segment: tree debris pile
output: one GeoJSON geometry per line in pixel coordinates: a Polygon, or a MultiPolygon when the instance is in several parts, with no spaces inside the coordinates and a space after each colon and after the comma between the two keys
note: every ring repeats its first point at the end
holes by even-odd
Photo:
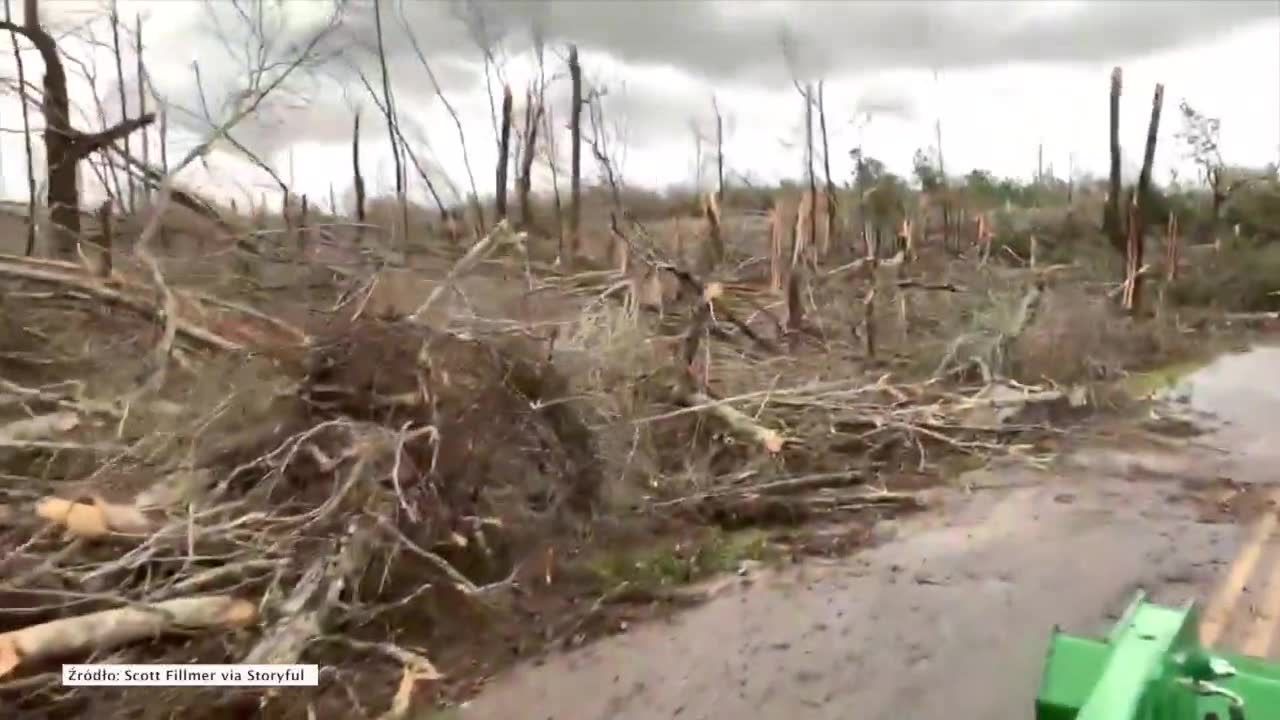
{"type": "MultiPolygon", "coordinates": [[[[119,354],[120,374],[108,389],[31,374],[4,382],[3,440],[25,458],[2,469],[11,482],[1,498],[0,539],[6,548],[0,596],[10,610],[0,627],[0,693],[19,710],[114,717],[156,704],[157,690],[62,689],[58,661],[167,662],[300,662],[341,651],[341,667],[365,655],[375,673],[362,679],[325,677],[312,706],[322,716],[345,716],[352,704],[344,683],[358,684],[363,702],[386,706],[438,673],[424,654],[396,643],[432,646],[437,636],[456,634],[458,617],[483,617],[516,587],[536,542],[571,533],[589,518],[601,480],[590,430],[574,403],[562,396],[569,383],[531,349],[508,339],[467,337],[404,322],[366,321],[333,324],[299,348],[257,347],[283,360],[250,373],[255,361],[234,358],[240,374],[217,372],[217,359],[189,353],[203,327],[176,340],[185,358],[151,394],[130,389],[109,400],[103,396],[146,375],[146,349],[156,333],[112,327],[134,352],[119,354]],[[79,456],[52,477],[44,470],[61,455],[79,456]],[[408,677],[399,689],[373,678],[408,677]],[[176,387],[206,385],[203,397],[176,387]]],[[[183,689],[163,692],[172,707],[200,708],[194,716],[223,717],[262,702],[286,715],[306,706],[253,691],[222,693],[183,689]]],[[[5,312],[5,325],[31,330],[43,311],[5,312]]],[[[100,308],[74,294],[68,299],[91,318],[100,308]]],[[[35,343],[27,343],[22,360],[41,361],[35,343]]],[[[92,336],[92,324],[81,321],[76,332],[92,336]]],[[[74,279],[86,287],[100,286],[82,275],[74,279]]]]}

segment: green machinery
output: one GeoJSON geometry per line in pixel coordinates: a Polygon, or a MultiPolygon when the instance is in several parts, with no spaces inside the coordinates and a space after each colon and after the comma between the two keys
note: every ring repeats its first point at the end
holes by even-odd
{"type": "Polygon", "coordinates": [[[1280,666],[1251,658],[1210,652],[1199,644],[1199,615],[1193,603],[1178,609],[1151,604],[1140,591],[1105,641],[1067,635],[1054,628],[1037,702],[1035,720],[1280,720],[1280,666]]]}

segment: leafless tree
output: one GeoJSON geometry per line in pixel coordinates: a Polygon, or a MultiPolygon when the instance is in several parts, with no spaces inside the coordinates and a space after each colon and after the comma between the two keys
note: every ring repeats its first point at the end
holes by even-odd
{"type": "Polygon", "coordinates": [[[1220,120],[1200,113],[1183,100],[1179,107],[1183,126],[1176,135],[1184,145],[1188,156],[1199,169],[1203,180],[1209,189],[1211,202],[1211,223],[1215,227],[1221,218],[1222,209],[1231,196],[1257,178],[1250,176],[1232,178],[1220,152],[1220,120]]]}
{"type": "Polygon", "coordinates": [[[401,208],[402,219],[401,234],[401,242],[407,241],[408,233],[408,213],[405,189],[405,176],[396,129],[396,108],[392,97],[390,75],[387,65],[382,24],[381,2],[373,2],[377,41],[377,51],[382,84],[384,114],[387,123],[395,175],[396,196],[401,208]]]}
{"type": "Polygon", "coordinates": [[[837,198],[831,172],[829,142],[825,109],[824,81],[819,81],[817,88],[817,108],[821,137],[823,164],[825,179],[826,209],[826,241],[830,247],[835,243],[837,211],[837,198]]]}
{"type": "Polygon", "coordinates": [[[452,119],[456,129],[463,156],[463,162],[469,185],[470,195],[469,199],[475,219],[475,230],[477,237],[483,236],[485,221],[483,209],[479,202],[478,190],[467,146],[466,134],[458,112],[444,92],[438,78],[426,56],[404,14],[403,0],[400,1],[398,15],[400,23],[422,68],[426,73],[436,95],[452,119]]]}
{"type": "Polygon", "coordinates": [[[513,110],[513,97],[509,86],[504,86],[503,93],[501,127],[498,157],[495,174],[495,203],[498,223],[507,218],[507,191],[510,156],[511,129],[513,110]]]}
{"type": "Polygon", "coordinates": [[[1104,218],[1104,225],[1112,241],[1113,246],[1120,252],[1124,252],[1126,247],[1123,217],[1121,213],[1121,149],[1119,128],[1120,106],[1122,90],[1122,71],[1120,67],[1114,67],[1112,73],[1110,83],[1110,111],[1109,115],[1110,151],[1109,185],[1108,198],[1104,218]]]}
{"type": "Polygon", "coordinates": [[[723,116],[714,93],[711,99],[715,122],[716,132],[717,191],[720,200],[724,201],[725,183],[724,156],[724,133],[723,116]]]}
{"type": "Polygon", "coordinates": [[[527,227],[532,226],[533,220],[530,198],[532,183],[532,173],[536,150],[538,128],[542,120],[543,108],[538,95],[530,88],[526,93],[521,163],[518,179],[518,199],[521,215],[521,223],[527,227]]]}
{"type": "Polygon", "coordinates": [[[48,172],[48,204],[54,232],[52,250],[58,257],[71,258],[76,256],[80,235],[80,194],[77,171],[79,161],[154,120],[150,114],[124,121],[100,133],[88,134],[73,129],[70,124],[70,107],[65,70],[55,41],[39,24],[37,0],[26,0],[27,17],[25,25],[19,26],[8,20],[0,24],[0,29],[23,35],[36,47],[45,63],[45,73],[42,109],[45,117],[45,141],[48,172]]]}
{"type": "Polygon", "coordinates": [[[571,139],[570,200],[568,244],[566,262],[572,264],[576,259],[580,242],[579,236],[581,215],[580,194],[581,160],[581,113],[583,101],[582,90],[582,78],[577,47],[572,45],[569,50],[568,66],[572,85],[570,129],[571,139]]]}
{"type": "MultiPolygon", "coordinates": [[[[124,72],[123,67],[123,54],[120,39],[120,19],[116,0],[112,0],[109,7],[109,18],[112,36],[112,46],[117,77],[117,85],[122,117],[126,117],[128,113],[128,105],[124,72]]],[[[127,179],[127,208],[130,213],[136,212],[136,190],[133,178],[130,174],[127,179]]],[[[125,153],[131,153],[129,136],[125,135],[122,139],[122,143],[125,153]]],[[[145,127],[140,129],[145,131],[145,127]]]]}
{"type": "Polygon", "coordinates": [[[357,232],[358,236],[363,234],[363,228],[366,219],[365,202],[365,185],[360,166],[360,114],[356,111],[354,118],[352,137],[351,143],[352,147],[353,185],[355,197],[355,209],[358,226],[357,232]]]}
{"type": "MultiPolygon", "coordinates": [[[[144,61],[144,50],[141,17],[140,13],[135,15],[135,42],[136,76],[138,107],[138,111],[141,115],[146,112],[147,105],[146,92],[147,82],[144,61]]],[[[141,158],[144,164],[150,165],[150,152],[147,127],[143,127],[139,130],[141,143],[141,158]]],[[[142,190],[144,197],[148,194],[144,186],[142,190]]]]}
{"type": "MultiPolygon", "coordinates": [[[[27,236],[25,250],[27,256],[34,255],[36,239],[36,182],[35,177],[28,103],[28,96],[24,64],[16,33],[10,33],[18,76],[18,90],[21,109],[28,187],[28,203],[27,236]]],[[[11,23],[12,21],[10,0],[4,0],[5,21],[11,23]]],[[[28,12],[34,12],[34,7],[29,7],[28,12]]],[[[35,18],[32,13],[28,18],[35,18]]]]}

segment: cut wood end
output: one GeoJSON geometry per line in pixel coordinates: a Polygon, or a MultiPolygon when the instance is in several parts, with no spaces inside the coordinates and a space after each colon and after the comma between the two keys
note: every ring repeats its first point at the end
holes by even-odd
{"type": "Polygon", "coordinates": [[[87,538],[97,538],[116,532],[131,534],[146,533],[152,529],[152,524],[141,510],[132,505],[111,503],[95,496],[93,503],[75,502],[51,496],[42,499],[36,503],[34,511],[36,515],[52,523],[64,526],[71,535],[87,538]]]}
{"type": "Polygon", "coordinates": [[[772,430],[766,430],[761,439],[767,450],[772,454],[776,454],[781,452],[785,444],[784,438],[778,433],[772,430]]]}
{"type": "Polygon", "coordinates": [[[99,508],[85,503],[79,503],[56,497],[46,497],[37,502],[35,508],[36,515],[50,522],[64,526],[70,534],[88,538],[100,537],[109,534],[110,530],[105,516],[99,508]]]}
{"type": "Polygon", "coordinates": [[[5,677],[20,665],[21,659],[16,645],[16,641],[10,636],[0,636],[0,678],[5,677]]]}
{"type": "Polygon", "coordinates": [[[231,601],[221,616],[221,623],[230,628],[239,628],[248,626],[256,622],[258,617],[257,607],[254,603],[241,599],[236,599],[231,601]]]}
{"type": "Polygon", "coordinates": [[[724,288],[722,283],[718,282],[711,282],[706,285],[704,289],[703,296],[704,301],[709,302],[712,300],[722,297],[724,293],[724,288]]]}

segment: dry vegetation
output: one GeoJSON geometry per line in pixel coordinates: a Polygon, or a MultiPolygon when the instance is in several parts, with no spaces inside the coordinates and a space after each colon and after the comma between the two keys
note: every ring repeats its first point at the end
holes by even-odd
{"type": "MultiPolygon", "coordinates": [[[[608,181],[569,199],[523,198],[513,221],[503,203],[428,210],[391,197],[360,202],[357,217],[330,216],[296,202],[242,214],[172,188],[172,174],[154,171],[160,191],[82,231],[106,244],[108,263],[84,241],[80,260],[0,255],[0,703],[37,716],[222,717],[400,717],[441,697],[457,696],[512,659],[617,629],[619,619],[690,598],[677,584],[777,553],[778,537],[740,530],[807,527],[791,550],[835,552],[865,543],[877,518],[927,506],[930,486],[953,481],[953,468],[1001,455],[1047,463],[1071,424],[1103,401],[1114,378],[1191,353],[1224,317],[1266,322],[1280,306],[1276,177],[1259,179],[1206,211],[1198,192],[1140,190],[1139,218],[1167,211],[1176,222],[1131,223],[1129,236],[1150,250],[1125,278],[1124,231],[1105,226],[1101,189],[1042,178],[1029,185],[921,174],[920,189],[862,163],[853,184],[750,192],[729,188],[685,198],[635,193],[608,181]],[[55,663],[66,661],[321,663],[320,691],[61,688],[55,663]],[[1179,247],[1179,224],[1200,243],[1179,247]]],[[[598,135],[579,139],[607,167],[598,135]]]]}

